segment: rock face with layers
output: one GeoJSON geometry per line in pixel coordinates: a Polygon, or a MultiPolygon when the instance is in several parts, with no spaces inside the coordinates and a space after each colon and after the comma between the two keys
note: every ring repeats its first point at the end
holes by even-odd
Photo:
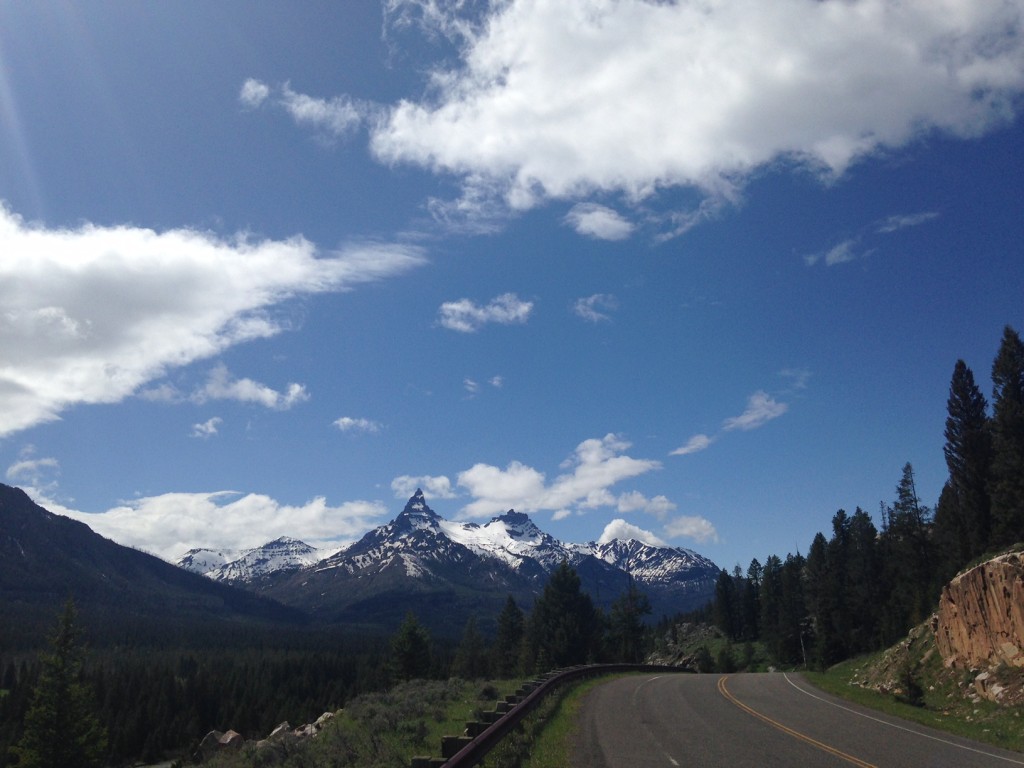
{"type": "Polygon", "coordinates": [[[935,628],[937,646],[946,666],[967,669],[981,669],[1004,664],[1019,668],[1024,667],[1024,553],[1008,553],[992,559],[957,576],[944,588],[940,599],[935,628]]]}

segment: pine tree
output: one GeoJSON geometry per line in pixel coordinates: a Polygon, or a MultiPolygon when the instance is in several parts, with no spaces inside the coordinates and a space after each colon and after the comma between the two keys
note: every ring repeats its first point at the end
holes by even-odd
{"type": "Polygon", "coordinates": [[[103,764],[107,747],[107,736],[96,715],[90,691],[82,681],[82,651],[74,604],[68,600],[50,644],[50,652],[41,657],[42,670],[29,708],[26,714],[23,736],[12,752],[16,755],[18,768],[97,768],[103,764]]]}
{"type": "Polygon", "coordinates": [[[391,644],[391,670],[396,678],[403,681],[426,678],[429,674],[431,665],[430,638],[425,628],[422,627],[413,613],[409,611],[397,633],[393,638],[391,644]]]}
{"type": "Polygon", "coordinates": [[[992,525],[992,544],[997,547],[1007,546],[1024,538],[1024,344],[1015,330],[1008,326],[1004,330],[1003,339],[992,369],[993,396],[992,445],[993,452],[990,489],[992,525]]]}
{"type": "Polygon", "coordinates": [[[522,611],[518,606],[512,596],[508,595],[505,605],[498,618],[497,632],[493,649],[495,673],[500,677],[505,678],[511,677],[518,670],[520,652],[525,629],[525,619],[522,611]]]}
{"type": "Polygon", "coordinates": [[[616,660],[627,663],[639,663],[643,652],[643,638],[645,629],[643,617],[651,613],[651,605],[646,595],[638,590],[631,580],[627,591],[612,604],[609,619],[612,650],[616,660]]]}
{"type": "Polygon", "coordinates": [[[461,641],[454,658],[452,671],[454,676],[468,680],[475,680],[485,676],[487,672],[487,660],[483,639],[478,630],[475,616],[471,616],[466,622],[461,641]]]}
{"type": "Polygon", "coordinates": [[[949,474],[949,483],[952,496],[946,499],[946,508],[942,517],[937,516],[937,535],[940,540],[958,543],[959,551],[955,553],[960,566],[985,551],[989,547],[991,529],[989,483],[992,460],[992,441],[987,412],[987,402],[975,382],[973,373],[963,360],[958,360],[955,365],[948,398],[944,453],[949,474]]]}
{"type": "Polygon", "coordinates": [[[537,667],[549,666],[562,667],[585,663],[595,656],[601,642],[601,623],[590,597],[581,590],[581,581],[576,572],[563,560],[559,567],[553,572],[541,596],[536,602],[529,622],[530,646],[537,667]]]}

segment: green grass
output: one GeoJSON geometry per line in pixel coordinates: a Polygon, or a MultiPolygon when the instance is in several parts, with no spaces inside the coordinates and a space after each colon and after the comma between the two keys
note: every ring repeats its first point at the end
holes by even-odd
{"type": "Polygon", "coordinates": [[[882,693],[850,683],[879,658],[879,655],[846,661],[824,672],[804,672],[808,681],[827,692],[872,709],[946,732],[1014,751],[1024,751],[1024,718],[1017,707],[1004,707],[988,701],[972,701],[965,697],[962,688],[963,679],[958,682],[955,674],[944,669],[936,657],[926,661],[917,672],[924,694],[919,705],[908,703],[893,695],[882,693]]]}
{"type": "Polygon", "coordinates": [[[558,697],[557,703],[540,727],[526,758],[522,763],[522,768],[563,768],[571,764],[579,731],[579,711],[585,697],[595,687],[627,674],[617,674],[583,681],[571,686],[558,697]]]}

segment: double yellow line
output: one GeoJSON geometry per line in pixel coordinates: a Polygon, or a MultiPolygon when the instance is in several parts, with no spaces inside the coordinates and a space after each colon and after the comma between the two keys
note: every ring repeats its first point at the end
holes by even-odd
{"type": "Polygon", "coordinates": [[[717,687],[722,696],[739,708],[758,719],[786,734],[861,768],[877,768],[873,764],[866,762],[786,726],[779,722],[751,708],[734,697],[728,690],[726,686],[727,677],[723,676],[719,679],[717,687]]]}

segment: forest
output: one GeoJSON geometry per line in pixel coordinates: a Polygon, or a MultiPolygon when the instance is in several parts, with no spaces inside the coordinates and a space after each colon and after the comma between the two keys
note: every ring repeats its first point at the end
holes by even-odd
{"type": "Polygon", "coordinates": [[[412,612],[390,638],[333,626],[281,627],[241,623],[192,626],[160,634],[141,626],[109,633],[94,647],[82,636],[72,601],[55,623],[49,650],[41,654],[0,649],[0,767],[62,765],[39,758],[41,746],[76,739],[89,740],[78,752],[95,758],[79,766],[120,765],[190,756],[207,731],[233,729],[250,738],[262,738],[280,721],[307,722],[357,696],[416,678],[508,679],[585,662],[640,661],[680,620],[713,622],[732,643],[760,644],[777,665],[823,667],[851,656],[888,647],[932,613],[943,584],[966,565],[1018,543],[1024,526],[1024,345],[1016,331],[1007,326],[991,370],[992,408],[963,360],[955,363],[949,390],[943,449],[950,476],[933,511],[918,498],[911,463],[904,465],[892,502],[879,505],[880,528],[862,508],[834,513],[829,534],[817,533],[805,554],[773,555],[719,574],[713,603],[693,615],[664,618],[652,628],[647,598],[632,587],[605,612],[596,608],[573,569],[564,562],[554,573],[528,613],[510,596],[496,619],[494,636],[483,636],[477,625],[492,625],[493,615],[470,618],[457,641],[433,637],[412,612]],[[95,723],[95,729],[60,729],[54,709],[58,690],[75,693],[62,697],[81,703],[77,721],[95,723]]]}
{"type": "Polygon", "coordinates": [[[755,558],[746,570],[720,571],[712,604],[691,618],[712,621],[732,642],[763,642],[772,658],[781,664],[825,667],[852,656],[883,649],[898,641],[934,611],[943,585],[966,566],[1011,547],[1024,539],[1024,345],[1015,329],[1006,327],[991,370],[992,394],[991,409],[964,360],[955,362],[949,389],[943,449],[949,475],[933,510],[918,498],[911,463],[904,465],[892,503],[879,505],[880,530],[868,513],[858,507],[851,515],[841,508],[832,516],[830,535],[818,532],[805,554],[769,555],[763,564],[755,558]]]}

